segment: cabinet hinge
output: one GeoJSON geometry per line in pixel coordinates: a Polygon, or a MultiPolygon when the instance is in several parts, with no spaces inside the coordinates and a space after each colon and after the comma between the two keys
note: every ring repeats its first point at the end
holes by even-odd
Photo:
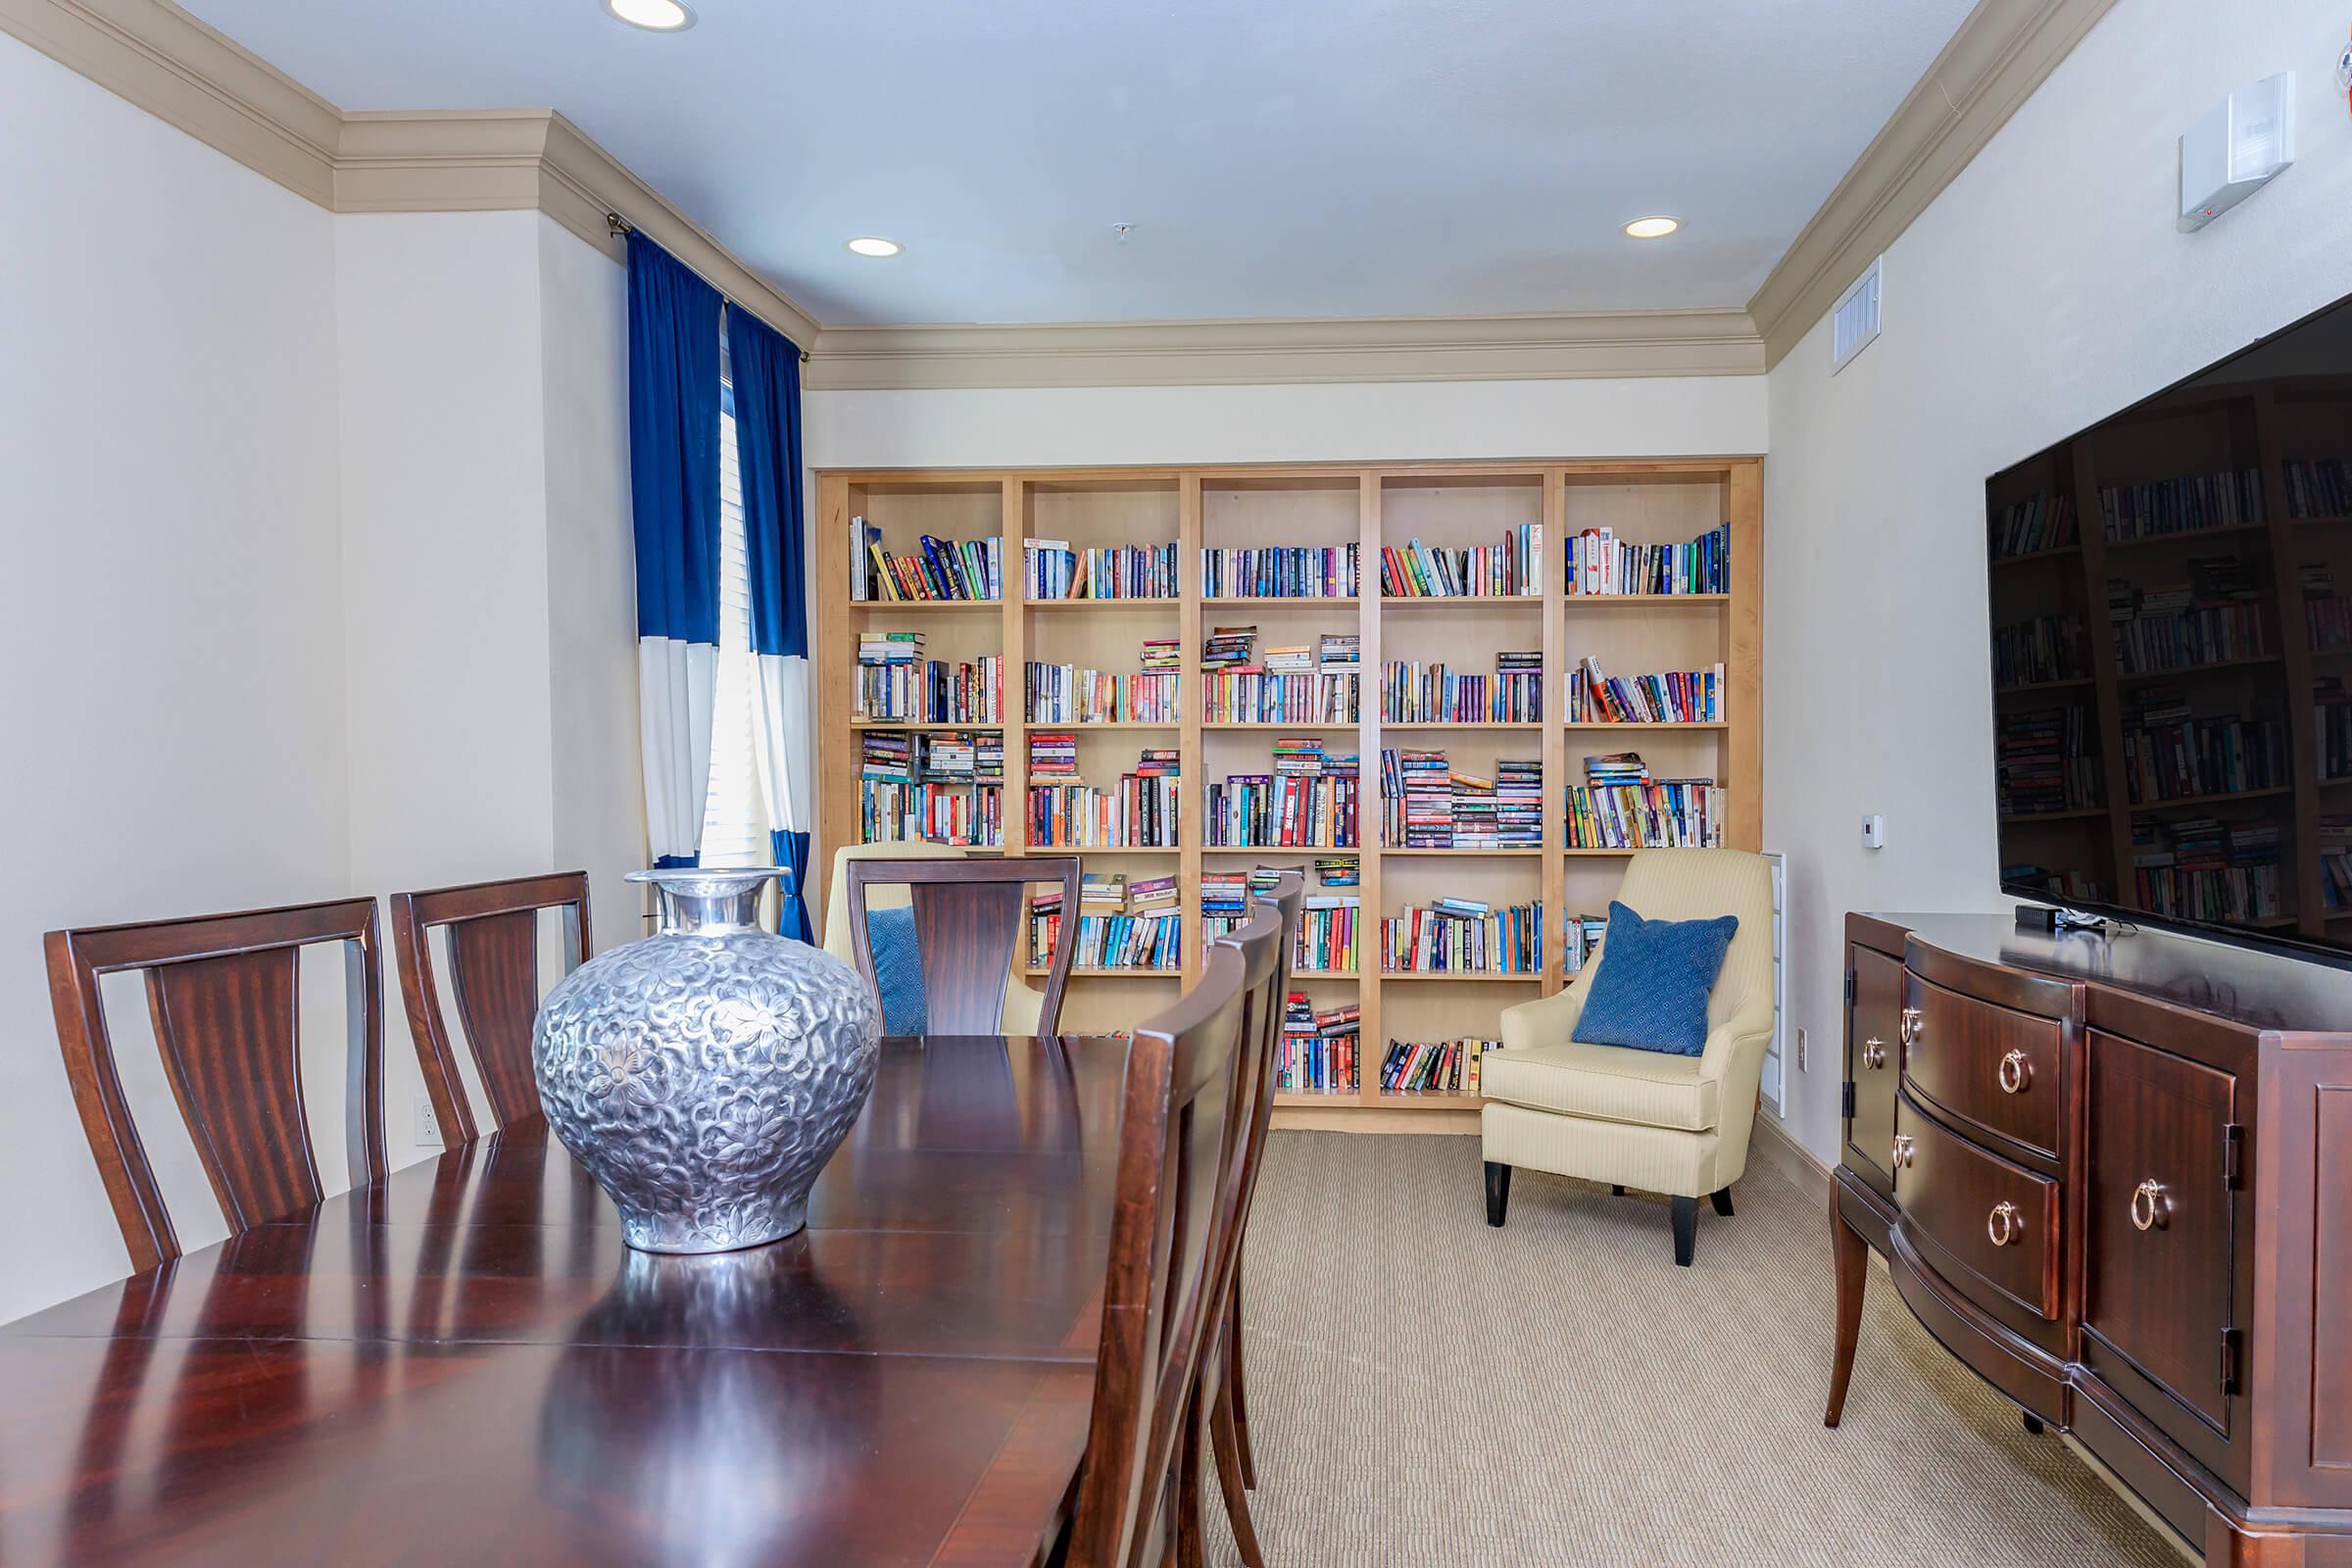
{"type": "Polygon", "coordinates": [[[1856,1115],[1856,1084],[1849,1079],[1842,1085],[1841,1100],[1841,1113],[1843,1118],[1850,1121],[1856,1115]]]}
{"type": "Polygon", "coordinates": [[[1856,1000],[1857,984],[1855,971],[1850,968],[1845,971],[1843,979],[1845,1004],[1849,1007],[1853,1005],[1856,1000]]]}
{"type": "Polygon", "coordinates": [[[2234,1191],[2240,1187],[2242,1178],[2243,1125],[2230,1122],[2223,1127],[2222,1174],[2227,1189],[2234,1191]]]}
{"type": "Polygon", "coordinates": [[[2232,1328],[2222,1330],[2220,1357],[2220,1389],[2225,1396],[2239,1393],[2242,1331],[2232,1328]]]}

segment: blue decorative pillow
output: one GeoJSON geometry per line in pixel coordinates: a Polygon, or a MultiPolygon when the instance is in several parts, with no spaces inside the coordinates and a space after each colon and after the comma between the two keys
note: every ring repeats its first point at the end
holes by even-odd
{"type": "Polygon", "coordinates": [[[1575,1042],[1622,1047],[1690,1056],[1704,1053],[1709,997],[1739,924],[1737,916],[1679,922],[1645,919],[1621,903],[1612,900],[1602,953],[1572,1037],[1575,1042]]]}
{"type": "Polygon", "coordinates": [[[882,1006],[884,1034],[895,1036],[920,1035],[927,1032],[927,1000],[912,907],[866,910],[869,945],[882,1006]]]}

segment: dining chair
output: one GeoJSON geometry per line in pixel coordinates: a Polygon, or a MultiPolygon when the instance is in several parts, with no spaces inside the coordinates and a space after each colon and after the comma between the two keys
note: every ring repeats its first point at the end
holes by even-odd
{"type": "MultiPolygon", "coordinates": [[[[1298,936],[1302,916],[1304,893],[1303,876],[1295,870],[1278,877],[1271,897],[1259,896],[1258,902],[1272,905],[1280,915],[1282,938],[1271,982],[1265,991],[1266,1005],[1255,1010],[1252,1020],[1264,1035],[1266,1086],[1258,1103],[1236,1232],[1246,1232],[1270,1126],[1284,1008],[1298,956],[1298,936]]],[[[1225,1308],[1223,1389],[1244,1487],[1256,1488],[1254,1456],[1250,1435],[1245,1385],[1241,1300],[1244,1247],[1238,1234],[1225,1308]]],[[[1229,944],[1240,944],[1244,934],[1239,931],[1218,939],[1229,944]]]]}
{"type": "Polygon", "coordinates": [[[539,911],[560,910],[566,974],[590,957],[589,888],[585,870],[397,894],[390,901],[393,937],[404,1006],[425,1085],[450,1145],[471,1143],[479,1134],[453,1047],[430,951],[430,932],[444,929],[452,997],[491,1112],[502,1128],[542,1113],[532,1059],[532,1029],[543,996],[539,956],[539,911]]]}
{"type": "MultiPolygon", "coordinates": [[[[1196,1453],[1205,1430],[1237,1548],[1247,1568],[1263,1568],[1262,1554],[1247,1500],[1247,1488],[1254,1486],[1253,1461],[1246,1465],[1241,1438],[1240,1276],[1250,1209],[1270,1125],[1279,1039],[1303,891],[1303,879],[1295,872],[1278,880],[1272,897],[1255,899],[1252,916],[1235,931],[1217,939],[1217,946],[1237,951],[1244,963],[1244,1044],[1237,1079],[1241,1086],[1235,1148],[1229,1164],[1226,1207],[1231,1217],[1213,1277],[1212,1341],[1203,1356],[1189,1443],[1196,1453]]],[[[1197,1491],[1183,1499],[1179,1526],[1198,1529],[1200,1503],[1197,1491]]],[[[1198,1488],[1198,1463],[1181,1468],[1198,1488]]]]}
{"type": "MultiPolygon", "coordinates": [[[[1065,933],[1073,933],[1080,894],[1081,860],[1075,856],[954,859],[892,858],[855,859],[847,863],[850,940],[859,973],[880,995],[882,988],[866,904],[869,887],[905,885],[910,894],[912,943],[923,988],[924,1034],[1002,1034],[1006,986],[1024,945],[1024,894],[1031,883],[1060,883],[1065,933]]],[[[1055,944],[1035,1033],[1054,1035],[1076,943],[1073,934],[1055,944]]]]}
{"type": "Polygon", "coordinates": [[[1128,1053],[1093,1407],[1064,1559],[1070,1568],[1145,1568],[1178,1544],[1182,1498],[1198,1496],[1198,1446],[1191,1439],[1193,1398],[1216,1305],[1214,1274],[1232,1218],[1230,1168],[1246,1119],[1248,1098],[1238,1076],[1245,1054],[1244,955],[1229,947],[1211,947],[1200,981],[1167,1009],[1136,1026],[1128,1053]],[[1194,1470],[1188,1482],[1177,1473],[1184,1463],[1194,1470]]]}
{"type": "Polygon", "coordinates": [[[101,994],[102,976],[126,970],[143,972],[156,1044],[200,1161],[232,1235],[324,1198],[303,1101],[298,977],[301,949],[334,941],[344,948],[349,1027],[346,1097],[348,1166],[354,1188],[384,1174],[380,964],[374,901],[360,899],[211,916],[48,932],[44,944],[53,1005],[69,1082],[135,1272],[181,1255],[179,1244],[122,1087],[101,994]]]}

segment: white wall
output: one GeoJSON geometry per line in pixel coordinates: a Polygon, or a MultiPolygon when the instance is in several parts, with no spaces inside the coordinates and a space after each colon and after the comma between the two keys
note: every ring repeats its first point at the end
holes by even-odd
{"type": "Polygon", "coordinates": [[[1765,450],[1767,394],[1764,377],[1729,376],[1533,381],[810,392],[805,407],[805,454],[808,466],[998,466],[1723,455],[1748,455],[1765,450]]]}
{"type": "Polygon", "coordinates": [[[1771,374],[1766,514],[1766,839],[1789,856],[1790,1023],[1811,1030],[1811,1070],[1791,1079],[1790,1128],[1825,1161],[1836,1157],[1841,1022],[1841,922],[1845,910],[1998,909],[1984,551],[1984,482],[1988,475],[2352,289],[2352,122],[2331,72],[2346,26],[2343,7],[2313,0],[2219,7],[2206,0],[2134,0],[2115,8],[1885,257],[1885,335],[1832,379],[1826,326],[1818,326],[1771,374]],[[2289,68],[2299,75],[2298,165],[2201,234],[2175,230],[2176,135],[2231,88],[2289,68]],[[1874,810],[1887,816],[1887,848],[1861,850],[1858,819],[1874,810]]]}
{"type": "Polygon", "coordinates": [[[341,897],[348,883],[331,218],[319,209],[155,121],[12,38],[0,37],[0,580],[10,585],[0,634],[1,817],[13,824],[9,898],[0,903],[0,1227],[11,1239],[12,1262],[0,1272],[0,1321],[120,1275],[125,1256],[65,1081],[42,964],[44,928],[341,897]]]}

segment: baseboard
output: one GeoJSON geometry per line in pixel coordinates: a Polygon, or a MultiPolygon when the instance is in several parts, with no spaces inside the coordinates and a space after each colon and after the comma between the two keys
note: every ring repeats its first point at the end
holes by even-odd
{"type": "Polygon", "coordinates": [[[1794,1140],[1777,1120],[1759,1109],[1751,1132],[1750,1152],[1810,1199],[1826,1208],[1834,1173],[1794,1140]]]}
{"type": "Polygon", "coordinates": [[[1358,1108],[1333,1109],[1288,1106],[1275,1109],[1270,1124],[1274,1130],[1331,1131],[1357,1134],[1424,1134],[1476,1135],[1481,1128],[1477,1109],[1456,1110],[1358,1108]]]}

